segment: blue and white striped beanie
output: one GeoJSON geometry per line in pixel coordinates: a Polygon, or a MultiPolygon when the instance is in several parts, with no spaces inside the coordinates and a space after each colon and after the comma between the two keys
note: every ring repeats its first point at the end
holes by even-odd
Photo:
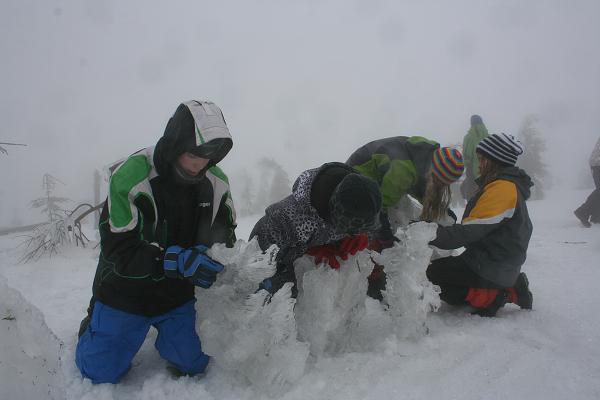
{"type": "Polygon", "coordinates": [[[505,133],[498,134],[492,134],[481,140],[477,146],[476,151],[481,153],[490,158],[504,165],[513,166],[516,164],[518,156],[524,153],[523,147],[519,140],[513,136],[505,133]]]}

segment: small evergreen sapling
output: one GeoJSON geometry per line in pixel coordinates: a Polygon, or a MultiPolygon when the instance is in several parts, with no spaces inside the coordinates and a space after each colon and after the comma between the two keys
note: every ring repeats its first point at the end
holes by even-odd
{"type": "Polygon", "coordinates": [[[57,183],[62,183],[61,181],[49,174],[45,174],[43,178],[43,187],[45,191],[45,196],[34,200],[30,203],[31,207],[41,209],[42,213],[46,214],[48,219],[45,223],[36,226],[30,234],[26,235],[26,239],[21,245],[25,245],[25,253],[20,262],[27,262],[38,259],[46,253],[50,255],[57,253],[59,248],[66,243],[70,242],[69,228],[67,212],[62,205],[70,201],[69,198],[54,196],[54,191],[57,183]]]}

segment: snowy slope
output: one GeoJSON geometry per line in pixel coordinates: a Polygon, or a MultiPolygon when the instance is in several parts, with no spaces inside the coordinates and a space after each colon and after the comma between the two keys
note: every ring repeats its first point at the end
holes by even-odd
{"type": "MultiPolygon", "coordinates": [[[[348,312],[350,338],[337,330],[324,339],[316,333],[303,333],[326,343],[304,358],[305,350],[293,337],[282,336],[276,344],[265,344],[281,350],[274,362],[256,359],[254,376],[248,373],[251,368],[229,362],[237,357],[241,360],[255,349],[250,323],[274,323],[273,313],[260,316],[260,308],[246,304],[251,315],[241,314],[239,318],[248,318],[249,335],[237,337],[235,321],[220,320],[206,307],[221,308],[229,316],[239,305],[231,301],[238,276],[224,277],[231,283],[200,294],[197,309],[208,318],[199,322],[201,336],[215,358],[204,377],[172,379],[153,347],[155,332],[151,332],[128,375],[120,385],[93,385],[81,379],[72,361],[78,325],[86,309],[97,255],[93,249],[70,249],[57,256],[27,265],[17,265],[19,237],[0,236],[0,318],[11,315],[14,319],[0,319],[0,346],[2,350],[0,369],[0,399],[13,399],[17,390],[21,399],[51,398],[35,388],[44,385],[56,397],[95,399],[161,399],[165,398],[250,399],[275,397],[286,399],[482,399],[600,399],[600,316],[597,310],[600,300],[597,283],[600,277],[600,225],[584,230],[571,213],[587,193],[579,191],[558,191],[549,195],[547,200],[529,203],[534,230],[527,261],[523,269],[529,276],[534,297],[534,309],[528,313],[511,304],[500,311],[497,318],[485,319],[470,315],[466,309],[443,306],[426,317],[428,335],[403,335],[399,326],[390,331],[386,323],[395,322],[382,314],[379,302],[367,300],[348,312]],[[277,390],[264,378],[276,370],[293,381],[277,390]],[[219,343],[215,335],[227,323],[233,324],[234,332],[219,343]],[[343,349],[331,350],[331,343],[342,339],[347,343],[343,349]],[[8,333],[8,327],[19,332],[16,336],[8,333]],[[45,365],[59,365],[58,371],[45,365]],[[292,366],[301,366],[302,370],[291,370],[292,366]]],[[[349,272],[343,276],[321,277],[329,282],[361,282],[349,272]]],[[[245,238],[255,220],[251,218],[240,221],[239,238],[245,238]]],[[[306,329],[308,315],[298,303],[298,330],[306,329]]],[[[279,306],[279,315],[286,316],[286,301],[272,300],[273,306],[279,306]]],[[[294,320],[286,322],[289,329],[294,329],[294,320]]]]}

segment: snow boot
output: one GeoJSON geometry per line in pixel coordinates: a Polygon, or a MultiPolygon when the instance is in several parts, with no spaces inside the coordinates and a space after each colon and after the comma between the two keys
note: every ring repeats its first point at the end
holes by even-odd
{"type": "Polygon", "coordinates": [[[581,209],[581,207],[574,211],[575,216],[579,219],[581,223],[584,227],[589,228],[591,227],[591,223],[589,221],[589,216],[583,215],[585,214],[581,209]]]}
{"type": "Polygon", "coordinates": [[[522,272],[519,275],[513,288],[508,289],[509,293],[509,298],[510,302],[517,304],[521,309],[532,309],[533,297],[532,293],[529,289],[529,282],[526,274],[522,272]]]}
{"type": "Polygon", "coordinates": [[[184,376],[188,376],[187,374],[181,371],[176,367],[173,365],[169,363],[166,367],[166,369],[168,373],[173,379],[177,379],[182,377],[184,376]]]}
{"type": "Polygon", "coordinates": [[[179,369],[174,365],[170,363],[169,362],[166,366],[166,370],[169,375],[171,378],[176,380],[182,377],[196,377],[201,378],[206,375],[206,371],[193,375],[184,372],[179,369]]]}

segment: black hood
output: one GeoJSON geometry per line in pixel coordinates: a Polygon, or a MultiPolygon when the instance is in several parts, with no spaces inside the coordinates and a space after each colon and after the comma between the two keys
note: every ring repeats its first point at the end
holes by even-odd
{"type": "Polygon", "coordinates": [[[531,194],[531,187],[534,185],[529,175],[523,170],[517,167],[512,166],[510,167],[505,167],[501,169],[498,175],[498,179],[502,179],[510,181],[516,184],[517,187],[527,201],[531,194]]]}
{"type": "Polygon", "coordinates": [[[207,169],[213,166],[223,159],[232,147],[233,143],[222,114],[219,108],[211,102],[189,101],[179,105],[173,116],[169,119],[163,135],[157,142],[154,153],[154,164],[159,175],[165,176],[170,174],[178,157],[186,151],[193,151],[205,143],[222,142],[222,146],[218,146],[219,152],[212,157],[207,169]]]}

